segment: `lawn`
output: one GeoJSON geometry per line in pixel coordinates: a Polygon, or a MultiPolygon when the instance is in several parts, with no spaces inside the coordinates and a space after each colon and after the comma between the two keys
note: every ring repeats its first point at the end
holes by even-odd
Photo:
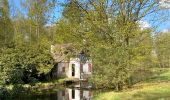
{"type": "Polygon", "coordinates": [[[94,98],[94,100],[170,100],[170,70],[167,70],[167,71],[159,75],[148,80],[134,85],[133,88],[126,90],[125,90],[121,92],[106,92],[97,94],[94,98]]]}

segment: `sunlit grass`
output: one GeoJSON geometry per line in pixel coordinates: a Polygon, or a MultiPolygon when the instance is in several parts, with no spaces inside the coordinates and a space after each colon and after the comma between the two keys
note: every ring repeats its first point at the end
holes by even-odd
{"type": "Polygon", "coordinates": [[[170,100],[170,70],[168,70],[155,77],[147,81],[144,81],[133,86],[133,88],[119,92],[110,92],[100,93],[94,97],[94,100],[170,100]]]}
{"type": "Polygon", "coordinates": [[[152,83],[154,82],[158,83],[156,82],[163,82],[170,81],[170,68],[163,68],[165,69],[160,69],[162,70],[159,69],[158,68],[156,73],[158,73],[158,69],[159,70],[159,74],[143,82],[149,82],[147,83],[152,82],[152,83]]]}
{"type": "Polygon", "coordinates": [[[142,84],[134,86],[134,88],[121,92],[109,92],[98,94],[98,96],[96,96],[95,100],[160,100],[164,99],[169,100],[170,98],[170,83],[161,83],[153,84],[149,83],[151,84],[146,84],[142,85],[142,84]]]}

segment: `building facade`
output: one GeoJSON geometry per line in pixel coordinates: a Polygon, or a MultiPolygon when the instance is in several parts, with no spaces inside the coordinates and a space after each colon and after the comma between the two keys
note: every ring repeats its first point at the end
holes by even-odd
{"type": "Polygon", "coordinates": [[[87,61],[82,63],[80,59],[81,58],[70,58],[70,60],[68,61],[62,61],[58,63],[57,67],[56,71],[57,69],[57,76],[60,77],[74,78],[79,79],[87,79],[92,73],[92,64],[91,60],[87,60],[87,61]]]}
{"type": "Polygon", "coordinates": [[[62,45],[52,45],[51,48],[51,52],[54,59],[57,63],[57,64],[54,70],[53,71],[53,77],[57,77],[59,78],[63,77],[70,78],[82,79],[86,79],[91,76],[92,72],[92,60],[83,53],[80,53],[77,55],[68,59],[66,56],[65,55],[65,50],[66,52],[68,47],[70,50],[70,45],[68,44],[64,44],[62,45]],[[67,58],[67,60],[65,59],[67,58]]]}

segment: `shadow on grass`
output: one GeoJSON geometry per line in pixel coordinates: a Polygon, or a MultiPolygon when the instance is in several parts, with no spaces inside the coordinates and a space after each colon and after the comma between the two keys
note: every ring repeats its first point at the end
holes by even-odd
{"type": "Polygon", "coordinates": [[[170,81],[170,78],[167,76],[160,76],[152,78],[154,80],[161,80],[170,81]]]}
{"type": "Polygon", "coordinates": [[[170,81],[170,75],[159,75],[161,76],[156,76],[151,78],[146,81],[147,82],[153,82],[166,81],[170,81]]]}

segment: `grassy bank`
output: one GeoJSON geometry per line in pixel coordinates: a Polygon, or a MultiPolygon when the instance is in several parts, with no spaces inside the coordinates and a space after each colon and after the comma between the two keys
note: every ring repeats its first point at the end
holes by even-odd
{"type": "MultiPolygon", "coordinates": [[[[98,92],[101,90],[98,90],[93,94],[94,100],[170,100],[170,70],[168,69],[153,69],[153,72],[151,72],[155,74],[151,76],[147,79],[137,83],[138,84],[133,85],[133,87],[119,92],[112,92],[114,91],[108,92],[98,92]]],[[[42,82],[31,84],[13,85],[8,85],[4,86],[6,90],[2,90],[8,92],[8,94],[4,92],[4,94],[7,97],[11,96],[12,97],[20,97],[25,96],[29,97],[30,96],[45,95],[48,93],[53,93],[55,94],[57,90],[62,90],[66,87],[64,87],[65,83],[65,80],[72,80],[70,79],[61,79],[57,80],[53,80],[48,82],[42,82]],[[25,94],[27,95],[24,95],[25,94]]],[[[0,92],[0,96],[1,98],[1,94],[0,92]]]]}
{"type": "Polygon", "coordinates": [[[170,98],[170,82],[166,83],[158,83],[152,84],[150,83],[146,84],[142,84],[134,86],[132,89],[123,91],[121,92],[108,92],[99,94],[93,99],[98,100],[166,100],[164,99],[169,100],[170,98]]]}
{"type": "Polygon", "coordinates": [[[166,70],[168,71],[164,72],[161,74],[157,76],[153,77],[150,79],[146,81],[141,82],[134,85],[133,88],[129,89],[119,92],[106,92],[97,94],[94,98],[96,100],[170,100],[170,70],[166,70]]]}
{"type": "Polygon", "coordinates": [[[47,82],[41,82],[29,84],[20,84],[10,85],[6,85],[0,86],[0,99],[6,98],[11,99],[9,98],[17,97],[33,95],[33,94],[36,95],[40,95],[48,93],[54,93],[52,92],[56,93],[55,92],[64,88],[64,81],[68,79],[60,79],[58,80],[54,80],[47,82]]]}

